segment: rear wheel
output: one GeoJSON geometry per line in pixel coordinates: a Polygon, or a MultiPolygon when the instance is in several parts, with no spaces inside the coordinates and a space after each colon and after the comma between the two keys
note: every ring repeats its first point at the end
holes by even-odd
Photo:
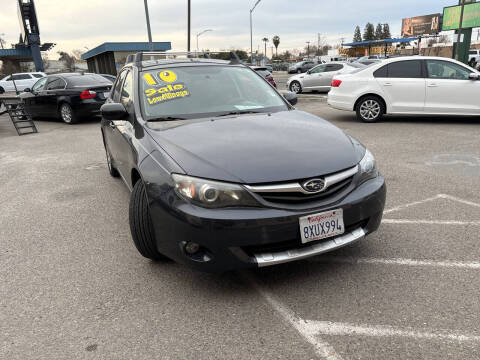
{"type": "Polygon", "coordinates": [[[148,204],[145,187],[142,180],[138,180],[133,189],[130,200],[129,213],[129,219],[132,238],[135,245],[140,254],[145,257],[154,260],[163,260],[167,258],[158,252],[155,241],[154,231],[148,204]]]}
{"type": "Polygon", "coordinates": [[[60,117],[65,123],[70,124],[75,124],[78,120],[77,116],[75,115],[71,106],[67,103],[62,103],[59,110],[60,116],[60,117]]]}
{"type": "Polygon", "coordinates": [[[300,83],[297,81],[292,81],[289,87],[290,91],[295,92],[293,93],[300,94],[302,92],[302,88],[300,83]]]}
{"type": "Polygon", "coordinates": [[[300,70],[299,68],[297,71],[298,74],[301,74],[302,72],[301,68],[300,70]]]}
{"type": "Polygon", "coordinates": [[[0,94],[1,94],[5,93],[5,91],[3,87],[0,87],[0,94]]]}
{"type": "Polygon", "coordinates": [[[364,122],[371,123],[379,121],[385,113],[385,106],[383,102],[377,97],[373,96],[367,96],[359,101],[356,108],[357,118],[364,122]]]}

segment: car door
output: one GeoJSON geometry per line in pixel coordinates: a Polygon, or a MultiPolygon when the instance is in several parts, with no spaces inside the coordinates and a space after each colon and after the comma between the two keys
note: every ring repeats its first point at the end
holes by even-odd
{"type": "MultiPolygon", "coordinates": [[[[132,150],[127,150],[131,143],[132,125],[130,121],[125,119],[111,120],[107,120],[103,119],[102,122],[105,122],[103,127],[104,131],[105,141],[117,169],[125,180],[127,180],[129,163],[129,154],[132,150]]],[[[113,89],[113,93],[107,102],[111,102],[122,103],[131,116],[133,116],[133,71],[126,69],[121,72],[113,89]]]]}
{"type": "Polygon", "coordinates": [[[388,113],[420,113],[424,111],[425,101],[426,82],[423,69],[423,64],[421,60],[404,60],[390,63],[381,68],[374,73],[377,82],[382,91],[387,103],[387,109],[388,113]]]}
{"type": "Polygon", "coordinates": [[[57,103],[58,91],[65,89],[66,84],[64,80],[56,76],[51,76],[48,80],[46,85],[43,90],[39,93],[38,105],[42,112],[43,116],[52,117],[56,117],[58,114],[57,103]]]}
{"type": "Polygon", "coordinates": [[[323,73],[325,71],[327,64],[322,64],[324,65],[319,65],[306,72],[303,79],[303,89],[308,90],[314,89],[317,88],[323,73]]]}
{"type": "Polygon", "coordinates": [[[465,115],[469,114],[480,115],[480,104],[479,100],[480,92],[480,81],[476,80],[472,80],[468,77],[473,70],[451,61],[443,60],[426,60],[427,78],[425,112],[433,114],[461,114],[465,115]]]}
{"type": "Polygon", "coordinates": [[[32,87],[31,91],[22,93],[21,96],[25,105],[26,110],[30,115],[35,117],[42,116],[41,111],[42,109],[38,106],[39,95],[46,85],[47,80],[46,76],[36,82],[32,87]]]}

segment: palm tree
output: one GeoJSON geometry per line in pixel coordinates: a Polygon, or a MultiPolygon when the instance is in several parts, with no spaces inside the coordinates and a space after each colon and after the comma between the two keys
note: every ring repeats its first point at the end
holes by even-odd
{"type": "Polygon", "coordinates": [[[267,55],[267,49],[266,51],[267,44],[269,40],[269,39],[265,37],[265,38],[262,39],[262,40],[265,44],[265,58],[267,55]]]}
{"type": "Polygon", "coordinates": [[[274,45],[276,49],[276,57],[278,57],[278,47],[280,43],[280,39],[278,35],[274,36],[272,40],[274,45]]]}

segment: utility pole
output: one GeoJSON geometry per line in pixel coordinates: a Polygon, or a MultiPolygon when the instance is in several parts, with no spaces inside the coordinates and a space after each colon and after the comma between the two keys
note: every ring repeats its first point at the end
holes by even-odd
{"type": "Polygon", "coordinates": [[[461,10],[459,26],[457,42],[456,50],[456,54],[454,54],[454,58],[458,60],[460,55],[460,49],[461,37],[463,29],[463,22],[464,12],[465,0],[459,0],[459,4],[461,4],[461,10]]]}
{"type": "Polygon", "coordinates": [[[190,52],[191,50],[191,0],[188,0],[188,33],[187,37],[188,41],[187,42],[187,51],[190,52]]]}
{"type": "Polygon", "coordinates": [[[459,0],[459,5],[461,5],[461,11],[460,15],[459,28],[456,32],[457,36],[456,42],[454,42],[452,58],[456,59],[465,63],[469,62],[468,61],[468,53],[471,43],[471,39],[472,29],[469,28],[465,29],[463,27],[464,13],[465,5],[476,2],[474,0],[459,0]],[[462,34],[464,36],[464,40],[462,43],[462,34]]]}
{"type": "Polygon", "coordinates": [[[251,62],[253,65],[253,29],[252,18],[252,14],[255,9],[257,6],[261,1],[262,0],[257,0],[255,4],[251,10],[250,8],[250,31],[251,49],[251,53],[250,51],[251,57],[251,62]]]}
{"type": "Polygon", "coordinates": [[[308,41],[306,42],[307,46],[307,59],[309,59],[309,49],[310,41],[308,41]]]}
{"type": "Polygon", "coordinates": [[[146,16],[147,30],[148,34],[149,46],[150,51],[153,51],[153,47],[151,31],[149,15],[148,6],[148,0],[144,0],[145,12],[146,16]]]}
{"type": "Polygon", "coordinates": [[[319,32],[318,34],[317,41],[317,54],[315,55],[320,56],[320,40],[321,36],[319,32]]]}

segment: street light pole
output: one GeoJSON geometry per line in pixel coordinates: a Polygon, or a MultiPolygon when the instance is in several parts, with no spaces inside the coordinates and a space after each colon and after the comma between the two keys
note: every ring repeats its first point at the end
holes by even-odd
{"type": "Polygon", "coordinates": [[[307,46],[307,59],[309,59],[309,49],[310,41],[308,41],[306,42],[307,46]]]}
{"type": "Polygon", "coordinates": [[[187,51],[190,52],[191,50],[191,0],[188,0],[188,34],[187,39],[188,37],[187,46],[187,51]]]}
{"type": "Polygon", "coordinates": [[[197,34],[196,39],[196,43],[197,53],[199,50],[199,44],[198,40],[199,36],[200,36],[205,33],[208,32],[214,31],[212,29],[208,29],[206,30],[205,30],[197,34]]]}
{"type": "Polygon", "coordinates": [[[253,65],[253,31],[252,18],[252,14],[255,9],[257,6],[261,1],[262,0],[257,0],[255,4],[251,10],[250,8],[250,31],[251,49],[251,53],[250,51],[251,57],[251,62],[253,65]]]}
{"type": "Polygon", "coordinates": [[[148,0],[144,0],[144,2],[146,17],[147,28],[149,43],[149,47],[150,51],[153,51],[153,47],[151,31],[150,24],[149,14],[148,7],[148,0]]]}

